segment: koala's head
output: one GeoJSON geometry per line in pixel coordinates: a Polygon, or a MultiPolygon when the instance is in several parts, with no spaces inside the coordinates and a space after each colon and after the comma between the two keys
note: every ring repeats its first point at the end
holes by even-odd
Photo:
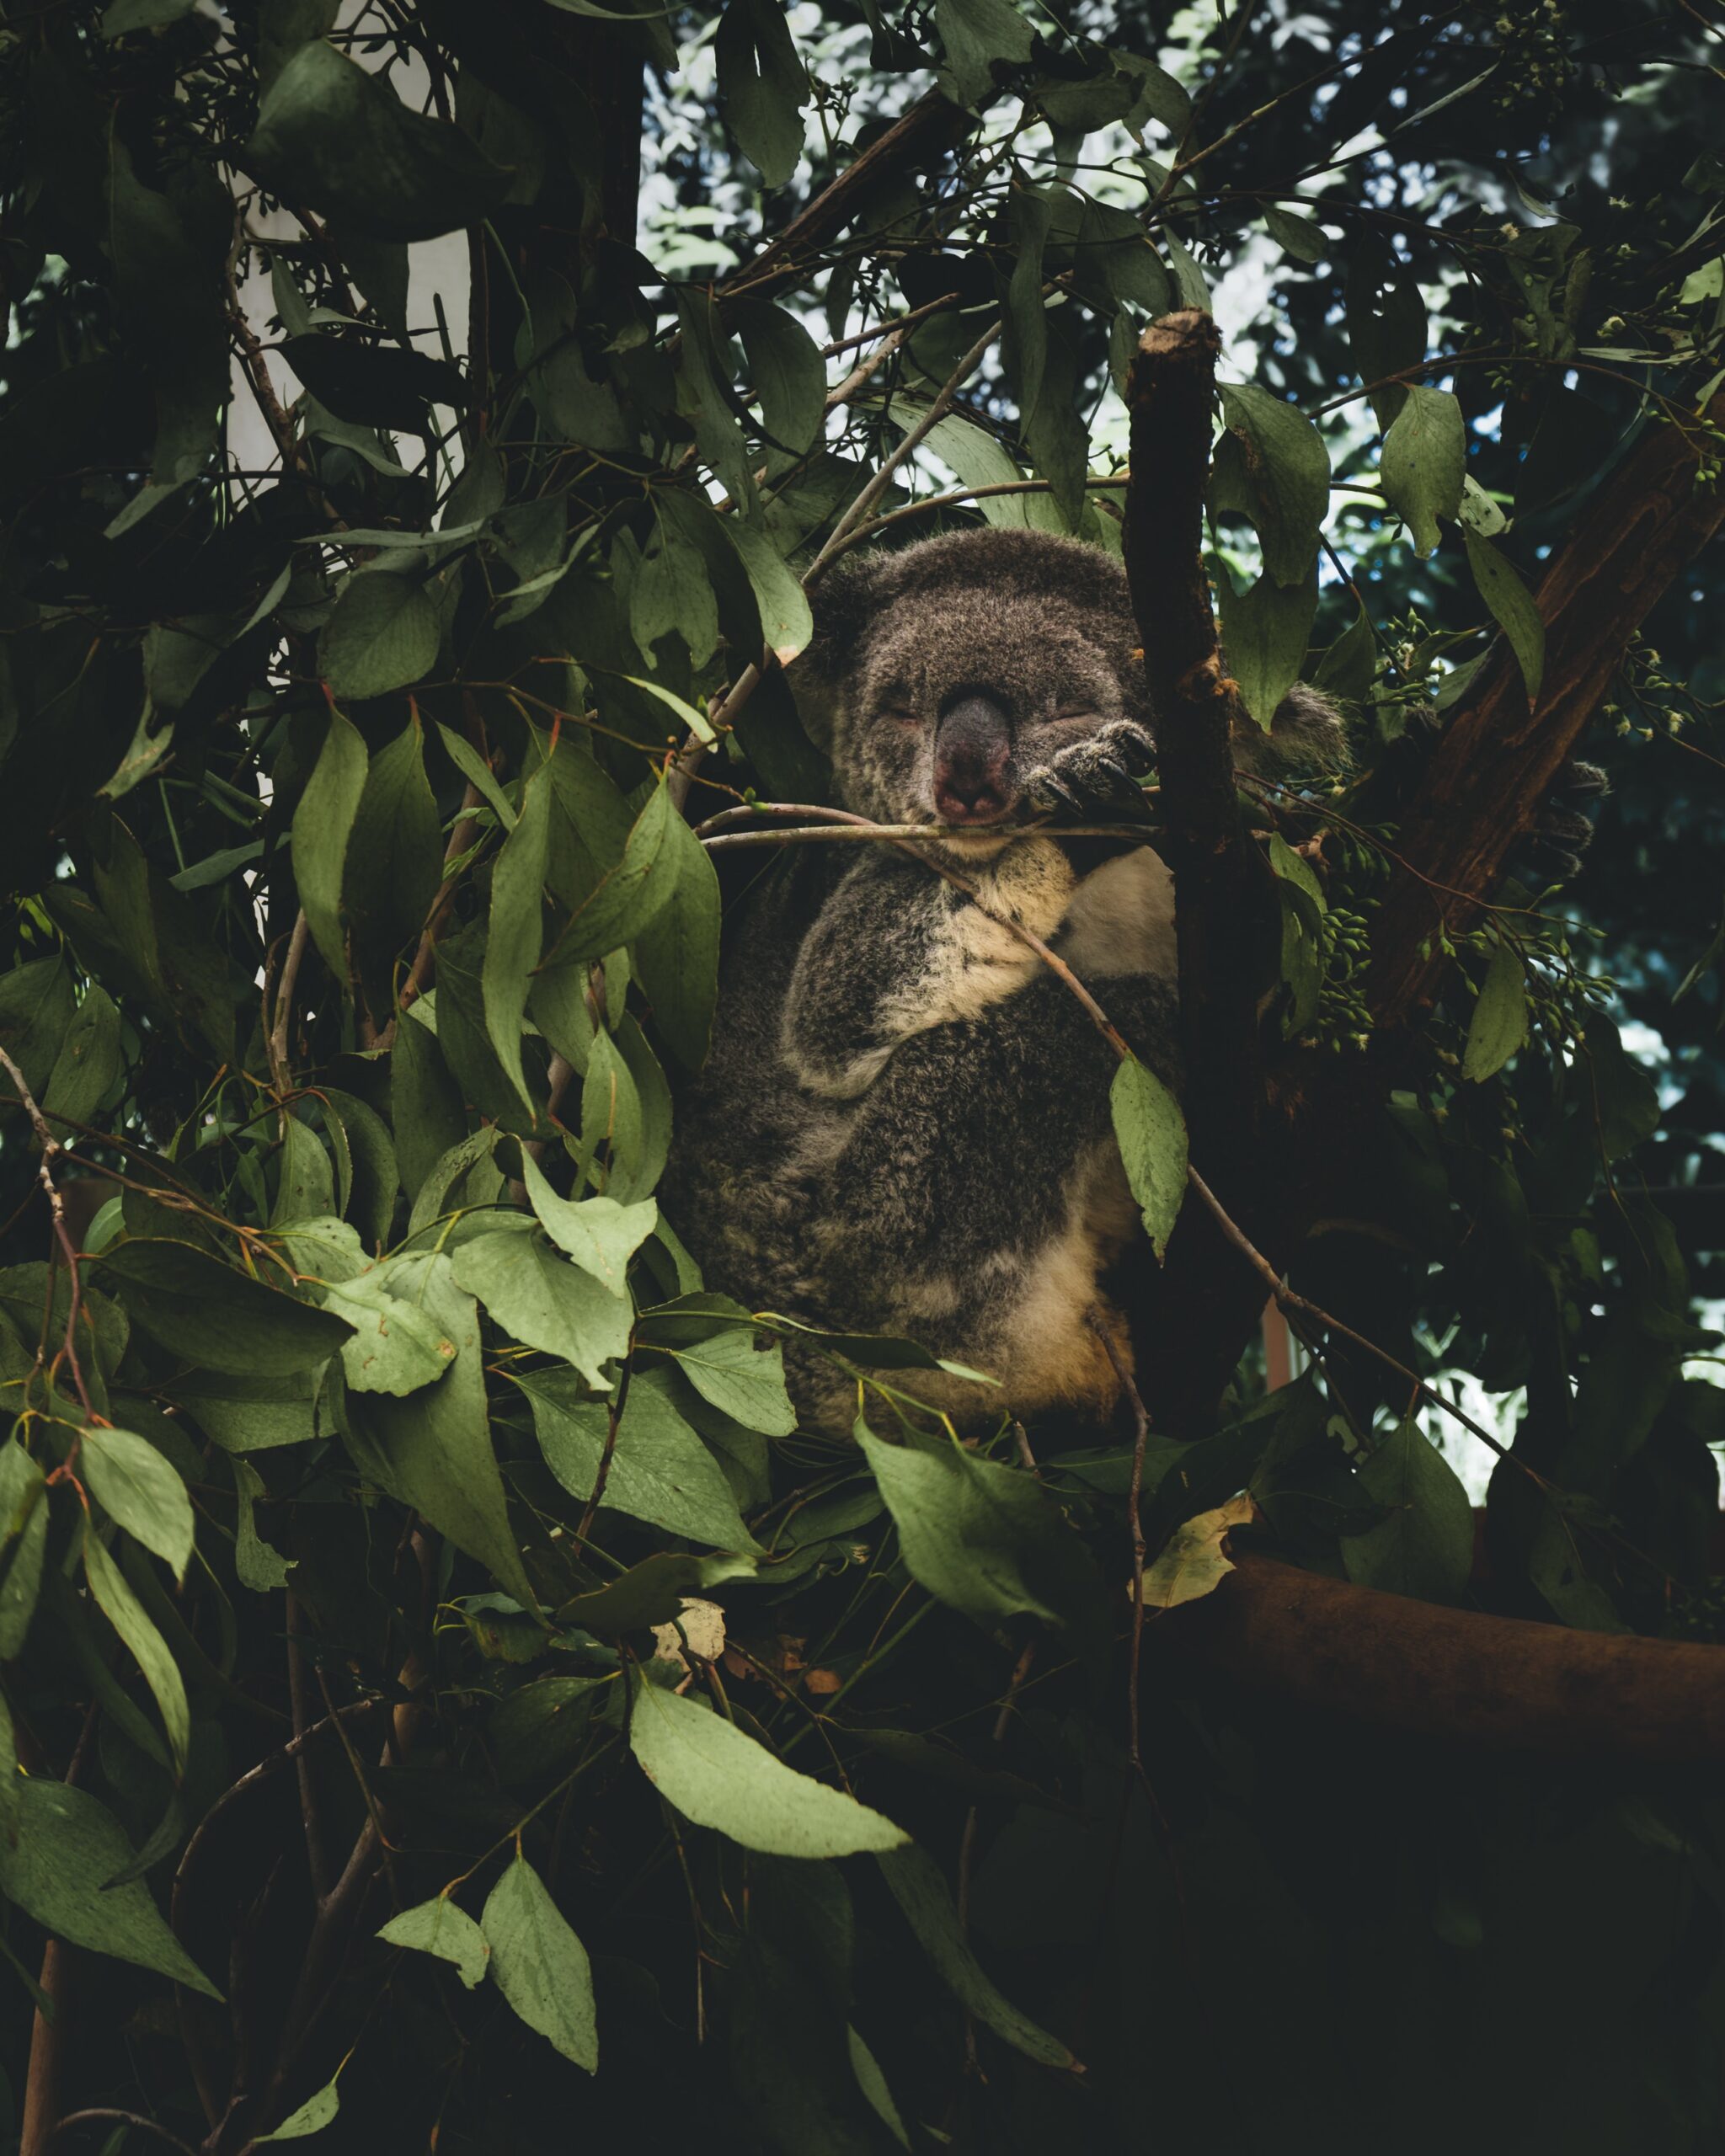
{"type": "Polygon", "coordinates": [[[981,528],[943,536],[892,553],[855,554],[839,563],[814,594],[815,639],[790,675],[805,722],[830,750],[841,798],[852,808],[884,822],[987,826],[1012,820],[1021,807],[1023,776],[1115,717],[1145,717],[1141,664],[1125,578],[1118,563],[1078,541],[1028,530],[981,528]]]}

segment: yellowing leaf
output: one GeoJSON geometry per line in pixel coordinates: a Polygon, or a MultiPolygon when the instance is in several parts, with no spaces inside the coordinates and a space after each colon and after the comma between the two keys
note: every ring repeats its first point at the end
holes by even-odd
{"type": "Polygon", "coordinates": [[[1215,1509],[1197,1515],[1178,1529],[1157,1559],[1144,1573],[1143,1596],[1145,1607],[1167,1609],[1210,1593],[1233,1567],[1225,1551],[1226,1536],[1232,1528],[1247,1523],[1252,1513],[1251,1497],[1242,1492],[1215,1509]]]}

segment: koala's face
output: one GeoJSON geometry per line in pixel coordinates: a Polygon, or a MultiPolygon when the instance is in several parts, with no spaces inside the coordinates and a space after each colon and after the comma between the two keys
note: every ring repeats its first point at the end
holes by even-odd
{"type": "Polygon", "coordinates": [[[1135,635],[1123,574],[1103,554],[1076,542],[1028,531],[983,530],[932,540],[895,555],[868,557],[818,595],[816,664],[825,704],[836,780],[846,805],[884,823],[937,822],[985,830],[1023,814],[1023,779],[1067,745],[1142,709],[1135,635]]]}

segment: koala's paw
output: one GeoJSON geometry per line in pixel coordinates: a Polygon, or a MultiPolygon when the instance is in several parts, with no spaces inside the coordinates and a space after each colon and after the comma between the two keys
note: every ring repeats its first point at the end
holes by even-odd
{"type": "Polygon", "coordinates": [[[1155,744],[1147,728],[1133,720],[1123,718],[1109,722],[1095,734],[1073,743],[1027,775],[1023,786],[1027,798],[1039,809],[1067,820],[1149,820],[1150,809],[1138,781],[1155,766],[1155,744]]]}

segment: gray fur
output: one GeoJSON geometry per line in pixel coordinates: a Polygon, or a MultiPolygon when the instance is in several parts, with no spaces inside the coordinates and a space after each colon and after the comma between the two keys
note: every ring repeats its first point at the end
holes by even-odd
{"type": "MultiPolygon", "coordinates": [[[[947,857],[984,897],[981,909],[921,863],[887,846],[791,851],[729,925],[713,1054],[680,1110],[667,1207],[713,1286],[813,1324],[903,1334],[1001,1380],[997,1390],[939,1374],[896,1374],[893,1380],[965,1418],[1063,1409],[1104,1418],[1119,1390],[1113,1360],[1086,1312],[1098,1310],[1122,1356],[1129,1351],[1100,1284],[1136,1219],[1112,1138],[1108,1101],[1115,1058],[1071,992],[992,914],[1015,918],[1066,954],[1147,1064],[1178,1083],[1171,909],[1166,873],[1151,851],[1041,838],[1004,843],[982,830],[953,842],[947,857]]],[[[1002,715],[1006,819],[1124,820],[1143,809],[1136,780],[1154,760],[1153,724],[1124,574],[1108,557],[1080,543],[1028,531],[970,531],[845,563],[818,595],[816,642],[793,674],[801,709],[830,750],[841,804],[884,822],[932,821],[942,715],[982,696],[1002,715]]],[[[812,1358],[793,1376],[806,1422],[843,1433],[856,1414],[855,1392],[812,1358]]],[[[1325,750],[1337,721],[1308,691],[1288,731],[1309,758],[1325,750]]]]}

